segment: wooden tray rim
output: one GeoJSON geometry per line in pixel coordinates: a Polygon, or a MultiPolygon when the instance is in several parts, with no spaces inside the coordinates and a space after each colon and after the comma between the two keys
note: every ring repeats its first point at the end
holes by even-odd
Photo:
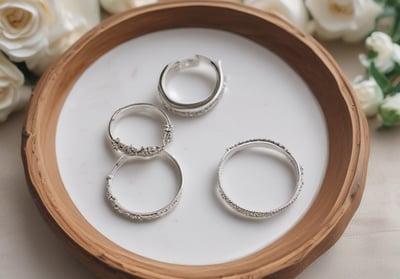
{"type": "MultiPolygon", "coordinates": [[[[41,154],[32,151],[40,149],[36,140],[36,132],[43,130],[37,120],[39,114],[35,109],[42,100],[41,91],[47,86],[46,82],[52,82],[54,77],[62,71],[64,66],[73,61],[80,49],[85,48],[87,43],[102,32],[111,29],[129,18],[155,11],[178,8],[183,6],[188,7],[204,6],[219,8],[225,8],[248,13],[254,16],[283,26],[309,48],[311,39],[295,29],[291,25],[284,22],[277,16],[267,14],[231,3],[201,2],[168,3],[151,6],[129,12],[105,21],[85,36],[54,65],[45,74],[38,85],[31,102],[23,135],[22,150],[26,175],[32,194],[42,213],[53,227],[67,238],[67,243],[72,246],[73,250],[78,249],[81,259],[90,265],[106,265],[109,271],[122,270],[131,274],[136,274],[142,276],[151,276],[155,274],[147,266],[158,265],[160,277],[165,278],[171,276],[170,267],[191,273],[204,272],[209,275],[226,276],[235,275],[225,271],[235,266],[234,270],[242,269],[242,274],[256,277],[267,274],[277,273],[303,260],[307,255],[306,251],[311,251],[317,248],[319,243],[313,239],[302,244],[303,248],[308,246],[303,255],[291,255],[291,258],[284,262],[275,261],[268,265],[258,264],[257,268],[249,268],[250,262],[260,257],[265,249],[242,259],[221,265],[207,266],[183,266],[161,263],[137,256],[134,266],[125,266],[120,263],[126,255],[126,251],[120,255],[112,255],[107,247],[100,243],[96,243],[95,247],[90,245],[91,235],[85,235],[84,231],[70,231],[71,218],[67,216],[61,216],[56,200],[51,199],[39,189],[38,183],[48,183],[45,173],[47,169],[41,168],[41,154]],[[33,158],[39,167],[39,174],[32,168],[33,158]],[[37,157],[30,158],[26,155],[33,152],[37,157]],[[50,203],[46,207],[44,200],[50,203]]],[[[365,180],[364,168],[359,166],[366,165],[368,151],[365,119],[360,112],[359,106],[351,93],[351,87],[342,75],[338,76],[344,99],[347,103],[352,117],[352,126],[354,130],[353,152],[349,164],[354,173],[349,173],[341,194],[330,214],[326,218],[323,223],[331,223],[325,229],[320,231],[318,238],[323,239],[334,231],[335,227],[347,213],[351,205],[359,202],[365,180]],[[361,180],[355,184],[355,180],[361,180]]],[[[340,69],[323,48],[316,44],[319,48],[318,51],[327,58],[326,65],[331,71],[336,71],[340,73],[340,69]]],[[[57,122],[57,118],[49,121],[49,124],[53,121],[57,122]]],[[[293,251],[300,249],[294,246],[293,251]]]]}

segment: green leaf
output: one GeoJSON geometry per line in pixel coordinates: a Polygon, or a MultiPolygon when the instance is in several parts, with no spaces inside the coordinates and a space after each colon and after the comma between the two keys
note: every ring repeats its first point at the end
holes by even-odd
{"type": "Polygon", "coordinates": [[[387,2],[392,0],[375,0],[375,2],[382,5],[383,6],[387,6],[387,2]]]}
{"type": "Polygon", "coordinates": [[[369,59],[373,59],[377,57],[378,56],[378,52],[374,50],[369,50],[366,54],[367,58],[369,59]]]}
{"type": "Polygon", "coordinates": [[[395,63],[393,71],[398,72],[396,73],[400,73],[400,65],[397,63],[395,63]]]}
{"type": "Polygon", "coordinates": [[[381,118],[382,122],[382,124],[380,128],[378,129],[382,130],[386,129],[391,128],[400,124],[400,116],[396,110],[386,110],[381,107],[379,107],[378,112],[381,118]]]}
{"type": "Polygon", "coordinates": [[[385,8],[390,7],[391,7],[395,8],[400,6],[400,0],[375,0],[375,2],[385,7],[385,8]]]}
{"type": "Polygon", "coordinates": [[[400,5],[400,1],[398,0],[388,0],[378,1],[374,0],[379,3],[383,3],[384,5],[396,7],[400,5]]]}
{"type": "Polygon", "coordinates": [[[37,76],[29,70],[25,62],[13,62],[17,67],[23,74],[25,78],[25,85],[32,86],[36,85],[39,79],[39,77],[37,76]]]}
{"type": "Polygon", "coordinates": [[[397,43],[400,42],[400,0],[375,0],[376,4],[377,3],[383,7],[383,12],[375,18],[375,26],[374,30],[377,31],[382,31],[388,33],[391,37],[393,41],[397,43]],[[392,25],[392,26],[382,29],[380,25],[380,22],[386,18],[392,18],[393,16],[394,21],[392,25]],[[386,29],[389,28],[389,30],[386,29]]]}
{"type": "Polygon", "coordinates": [[[400,93],[400,82],[394,86],[393,87],[393,93],[390,95],[396,95],[394,94],[400,93]]]}
{"type": "Polygon", "coordinates": [[[388,95],[391,95],[393,92],[393,88],[391,83],[389,79],[382,73],[377,69],[374,62],[371,62],[371,63],[368,69],[368,73],[374,78],[382,90],[385,97],[388,95]]]}
{"type": "Polygon", "coordinates": [[[398,8],[396,8],[396,15],[394,21],[394,23],[391,30],[390,35],[392,38],[393,42],[397,42],[396,43],[400,41],[400,9],[398,8]]]}
{"type": "Polygon", "coordinates": [[[398,63],[394,63],[394,67],[393,68],[390,72],[386,73],[385,74],[385,75],[388,79],[392,81],[392,85],[393,84],[393,80],[395,80],[399,78],[400,72],[400,65],[398,63]]]}

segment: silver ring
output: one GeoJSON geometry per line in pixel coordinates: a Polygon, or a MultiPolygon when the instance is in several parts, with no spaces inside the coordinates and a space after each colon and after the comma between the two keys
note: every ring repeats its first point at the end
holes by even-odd
{"type": "Polygon", "coordinates": [[[160,77],[158,87],[159,95],[161,102],[167,110],[185,117],[193,117],[203,115],[215,106],[223,93],[224,87],[224,78],[220,60],[216,63],[204,56],[200,55],[195,55],[194,57],[168,64],[162,71],[160,77]],[[216,73],[216,84],[212,93],[205,99],[198,102],[190,103],[182,103],[171,99],[166,92],[166,83],[172,75],[177,73],[184,69],[199,66],[202,63],[206,63],[214,68],[216,73]]]}
{"type": "Polygon", "coordinates": [[[112,190],[112,181],[118,171],[127,161],[132,160],[145,160],[154,159],[156,158],[143,157],[139,157],[123,156],[117,161],[113,167],[111,172],[106,178],[106,190],[105,194],[107,199],[110,203],[112,207],[116,212],[129,219],[136,222],[153,220],[161,217],[165,215],[171,211],[178,203],[180,199],[182,191],[183,182],[183,178],[182,171],[178,163],[172,155],[165,151],[164,151],[157,156],[163,156],[167,159],[173,164],[176,169],[179,176],[179,183],[176,194],[172,200],[168,204],[161,208],[157,210],[150,212],[135,212],[127,209],[122,205],[118,202],[117,198],[113,195],[112,190]]]}
{"type": "Polygon", "coordinates": [[[235,212],[245,217],[256,219],[263,219],[271,217],[283,211],[295,202],[299,195],[303,186],[303,169],[292,155],[285,147],[278,143],[267,139],[253,139],[241,142],[228,148],[226,152],[223,156],[218,169],[218,177],[217,190],[223,202],[231,209],[235,212]],[[225,163],[236,153],[242,150],[251,147],[262,147],[274,150],[284,155],[290,164],[296,179],[293,195],[286,203],[274,209],[263,211],[255,211],[246,209],[238,205],[230,198],[225,193],[221,184],[221,179],[225,163]]]}
{"type": "Polygon", "coordinates": [[[117,151],[119,151],[129,156],[135,156],[150,157],[158,154],[163,151],[166,145],[172,141],[173,127],[169,118],[167,114],[155,106],[151,104],[145,103],[138,103],[123,107],[117,110],[112,116],[109,122],[108,129],[108,136],[110,140],[112,148],[117,151]],[[155,116],[159,118],[163,121],[162,130],[163,128],[163,137],[160,145],[154,146],[141,147],[137,147],[130,145],[121,142],[120,138],[114,135],[114,130],[118,121],[127,115],[131,114],[142,114],[147,115],[153,117],[155,116]]]}

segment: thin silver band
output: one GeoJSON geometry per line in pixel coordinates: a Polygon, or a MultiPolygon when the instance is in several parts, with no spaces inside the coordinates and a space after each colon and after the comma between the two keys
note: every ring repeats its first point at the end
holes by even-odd
{"type": "Polygon", "coordinates": [[[167,110],[185,117],[193,117],[203,115],[215,106],[223,93],[224,87],[224,78],[220,60],[216,63],[204,56],[200,55],[195,55],[194,57],[168,64],[162,71],[160,77],[158,87],[159,95],[161,102],[167,110]],[[166,92],[166,84],[171,76],[173,74],[177,73],[183,69],[190,68],[198,66],[201,62],[206,63],[214,68],[216,73],[216,85],[212,93],[205,99],[201,101],[193,103],[181,103],[170,98],[166,92]]]}
{"type": "Polygon", "coordinates": [[[113,167],[111,172],[106,178],[106,189],[105,194],[107,199],[110,203],[112,207],[116,212],[129,219],[136,222],[153,220],[161,217],[165,215],[171,211],[178,203],[180,199],[182,191],[183,182],[183,178],[182,171],[178,163],[172,155],[165,151],[162,151],[156,158],[163,156],[170,161],[177,171],[179,178],[179,183],[176,194],[172,200],[168,204],[161,208],[157,210],[150,212],[137,212],[129,210],[119,203],[117,199],[112,192],[112,181],[118,171],[127,161],[132,160],[147,160],[155,158],[144,157],[139,157],[123,156],[117,161],[113,167]]]}
{"type": "Polygon", "coordinates": [[[108,135],[111,145],[114,150],[119,151],[125,154],[125,155],[134,156],[150,157],[158,154],[163,151],[166,145],[172,141],[173,131],[173,127],[169,118],[167,114],[155,106],[151,104],[147,103],[138,103],[123,107],[117,110],[112,116],[109,122],[108,129],[108,135]],[[160,145],[155,146],[139,147],[135,147],[121,142],[120,138],[114,135],[114,130],[119,120],[126,116],[132,114],[141,114],[159,118],[164,122],[162,126],[163,132],[163,137],[160,145]]]}
{"type": "Polygon", "coordinates": [[[231,209],[235,212],[245,217],[256,219],[263,219],[271,217],[283,211],[293,204],[298,197],[303,186],[303,169],[292,155],[283,145],[268,139],[253,139],[241,142],[228,148],[226,152],[221,159],[218,170],[218,177],[217,190],[223,202],[231,209]],[[265,211],[255,211],[246,209],[238,205],[230,198],[225,193],[221,184],[221,180],[225,164],[234,154],[242,150],[251,147],[261,147],[274,150],[284,155],[290,164],[296,179],[293,195],[285,204],[273,209],[265,211]]]}

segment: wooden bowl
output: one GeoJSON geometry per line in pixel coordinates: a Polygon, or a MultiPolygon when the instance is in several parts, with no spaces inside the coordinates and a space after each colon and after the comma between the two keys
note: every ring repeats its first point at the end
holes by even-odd
{"type": "Polygon", "coordinates": [[[106,20],[82,38],[57,61],[43,76],[36,88],[31,101],[23,134],[22,153],[29,190],[40,211],[49,224],[77,257],[99,275],[105,278],[130,278],[134,277],[155,278],[293,278],[337,241],[360,203],[365,181],[369,148],[366,122],[348,83],[337,65],[328,53],[311,37],[302,33],[279,17],[227,2],[188,2],[178,3],[170,2],[131,11],[106,20]],[[313,92],[325,115],[329,138],[329,156],[327,169],[320,191],[309,210],[299,223],[271,245],[255,253],[235,261],[205,266],[188,266],[163,263],[131,253],[116,245],[93,228],[75,207],[64,186],[58,170],[55,148],[56,127],[60,112],[72,86],[86,68],[107,51],[128,40],[151,32],[180,27],[200,27],[223,30],[245,37],[274,52],[287,62],[304,80],[313,92]]]}

